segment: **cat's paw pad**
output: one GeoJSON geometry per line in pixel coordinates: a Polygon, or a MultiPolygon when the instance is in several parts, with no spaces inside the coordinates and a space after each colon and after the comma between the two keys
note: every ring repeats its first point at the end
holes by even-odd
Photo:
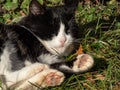
{"type": "Polygon", "coordinates": [[[56,71],[52,71],[46,75],[43,81],[42,85],[43,87],[46,86],[54,86],[59,85],[63,82],[65,77],[64,78],[64,74],[60,72],[55,70],[56,71]]]}
{"type": "Polygon", "coordinates": [[[79,72],[77,73],[82,72],[83,72],[87,71],[92,68],[94,64],[94,60],[93,60],[92,56],[91,56],[87,54],[81,54],[77,56],[77,60],[73,63],[73,68],[71,68],[75,71],[73,72],[79,72]]]}

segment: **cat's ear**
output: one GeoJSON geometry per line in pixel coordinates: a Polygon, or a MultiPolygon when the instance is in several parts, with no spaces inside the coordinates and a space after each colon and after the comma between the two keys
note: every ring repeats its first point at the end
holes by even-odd
{"type": "Polygon", "coordinates": [[[33,0],[30,2],[29,9],[29,13],[35,15],[43,15],[45,12],[45,7],[40,4],[37,0],[33,0]]]}
{"type": "Polygon", "coordinates": [[[64,2],[66,6],[73,7],[77,7],[79,2],[79,0],[63,0],[63,2],[64,2]]]}
{"type": "Polygon", "coordinates": [[[63,0],[66,7],[65,8],[66,13],[71,14],[71,15],[75,14],[75,11],[78,5],[79,1],[80,0],[63,0]]]}

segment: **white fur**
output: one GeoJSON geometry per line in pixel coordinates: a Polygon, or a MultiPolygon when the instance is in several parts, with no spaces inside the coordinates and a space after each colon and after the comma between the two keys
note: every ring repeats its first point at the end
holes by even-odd
{"type": "Polygon", "coordinates": [[[65,26],[61,21],[60,26],[60,27],[58,35],[53,37],[52,40],[47,41],[43,40],[41,40],[39,39],[46,48],[46,49],[52,53],[52,54],[65,56],[69,54],[70,54],[73,49],[73,47],[72,43],[74,39],[71,37],[72,36],[68,34],[68,36],[65,32],[65,26]]]}
{"type": "Polygon", "coordinates": [[[7,48],[5,48],[2,55],[1,56],[0,69],[0,74],[1,74],[5,73],[7,69],[11,68],[11,66],[9,58],[10,53],[8,52],[7,48]]]}
{"type": "Polygon", "coordinates": [[[42,63],[51,64],[61,62],[61,59],[57,59],[59,58],[55,55],[46,54],[42,54],[38,57],[38,61],[39,59],[42,63]]]}
{"type": "Polygon", "coordinates": [[[31,65],[32,63],[30,61],[26,60],[25,61],[25,66],[31,65]]]}
{"type": "Polygon", "coordinates": [[[10,54],[16,52],[16,49],[15,49],[13,44],[10,44],[11,42],[9,42],[9,41],[5,43],[5,47],[1,56],[0,67],[0,74],[3,74],[9,70],[10,70],[11,66],[11,63],[9,59],[10,59],[10,54]],[[8,46],[8,44],[9,45],[9,49],[8,46]]]}

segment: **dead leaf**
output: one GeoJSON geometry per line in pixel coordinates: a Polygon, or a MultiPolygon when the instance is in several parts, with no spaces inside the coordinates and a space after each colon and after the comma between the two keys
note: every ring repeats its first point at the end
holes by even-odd
{"type": "Polygon", "coordinates": [[[78,50],[76,52],[77,55],[82,54],[83,54],[83,50],[82,45],[80,45],[78,50]]]}
{"type": "Polygon", "coordinates": [[[12,21],[9,19],[7,19],[6,22],[8,24],[12,21]]]}
{"type": "Polygon", "coordinates": [[[105,76],[100,74],[98,75],[96,75],[96,79],[99,80],[105,80],[105,76]]]}
{"type": "Polygon", "coordinates": [[[26,16],[26,14],[22,11],[20,11],[21,16],[26,16]]]}

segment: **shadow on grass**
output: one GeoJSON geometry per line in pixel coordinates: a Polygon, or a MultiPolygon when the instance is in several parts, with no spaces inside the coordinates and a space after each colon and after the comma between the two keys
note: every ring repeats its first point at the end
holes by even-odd
{"type": "Polygon", "coordinates": [[[116,15],[118,16],[110,16],[108,20],[102,19],[99,20],[97,19],[85,24],[81,24],[79,23],[80,32],[80,36],[82,37],[86,36],[84,35],[89,31],[87,30],[91,30],[90,36],[99,36],[100,32],[101,34],[101,30],[104,31],[111,30],[112,29],[116,29],[116,23],[114,22],[120,22],[120,15],[116,15]],[[99,24],[100,25],[97,29],[96,26],[99,24]],[[95,30],[96,29],[98,30],[95,30]]]}
{"type": "Polygon", "coordinates": [[[99,71],[107,69],[108,65],[107,61],[102,58],[94,58],[95,62],[95,64],[93,68],[92,67],[91,71],[96,71],[101,70],[99,71]]]}

